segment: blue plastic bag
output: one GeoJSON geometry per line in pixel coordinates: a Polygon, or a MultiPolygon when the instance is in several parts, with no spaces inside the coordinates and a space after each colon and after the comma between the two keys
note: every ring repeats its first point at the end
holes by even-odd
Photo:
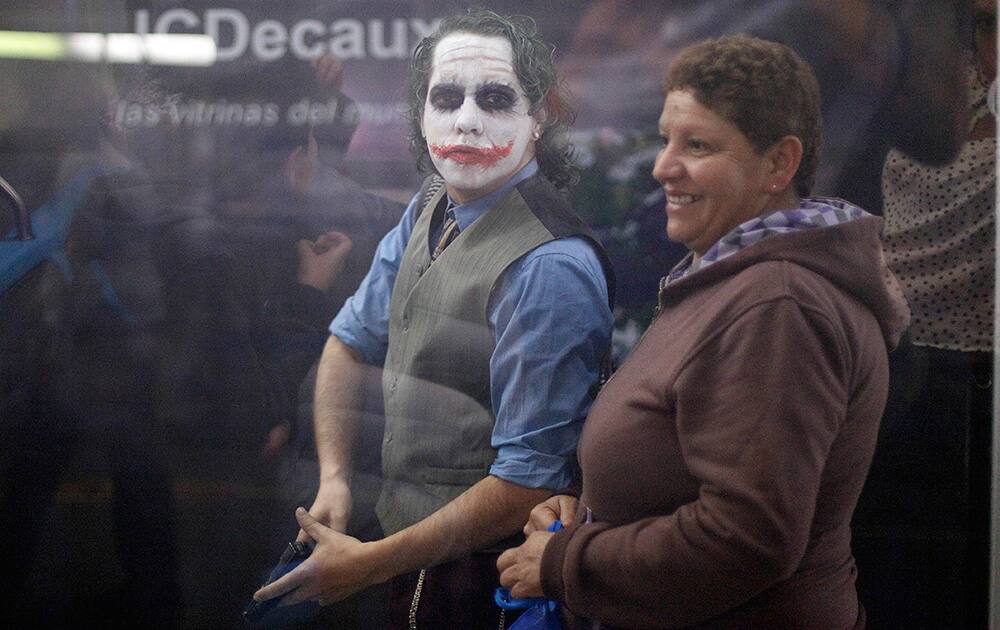
{"type": "MultiPolygon", "coordinates": [[[[526,610],[507,630],[563,630],[560,619],[558,602],[541,598],[513,599],[508,589],[502,587],[495,590],[494,598],[498,606],[505,610],[526,610]]],[[[562,523],[557,520],[547,530],[553,532],[562,529],[562,523]]]]}
{"type": "Polygon", "coordinates": [[[508,630],[562,630],[558,609],[558,603],[551,600],[543,600],[531,606],[510,626],[508,630]]]}

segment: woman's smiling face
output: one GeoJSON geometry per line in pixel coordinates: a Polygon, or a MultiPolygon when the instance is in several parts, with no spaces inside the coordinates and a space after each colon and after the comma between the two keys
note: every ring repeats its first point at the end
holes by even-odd
{"type": "Polygon", "coordinates": [[[442,38],[435,48],[422,121],[422,129],[434,165],[444,179],[451,198],[460,203],[473,200],[494,191],[534,157],[538,123],[529,112],[530,105],[514,71],[511,45],[505,38],[458,32],[442,38]]]}
{"type": "Polygon", "coordinates": [[[700,103],[689,91],[677,90],[667,94],[659,125],[664,144],[654,164],[653,175],[663,186],[667,195],[667,232],[670,239],[683,244],[700,256],[728,232],[742,223],[760,214],[768,206],[769,198],[767,160],[758,153],[744,134],[731,122],[700,103]]]}

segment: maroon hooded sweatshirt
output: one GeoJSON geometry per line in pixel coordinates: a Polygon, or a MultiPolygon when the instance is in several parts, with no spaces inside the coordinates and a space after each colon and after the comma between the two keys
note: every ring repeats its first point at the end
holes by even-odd
{"type": "Polygon", "coordinates": [[[879,239],[881,218],[867,217],[836,226],[773,236],[669,284],[660,294],[661,311],[634,351],[601,392],[588,417],[578,449],[583,478],[580,510],[573,525],[554,535],[541,559],[544,595],[563,601],[569,613],[601,622],[604,627],[649,628],[851,628],[864,626],[864,615],[857,599],[849,522],[870,465],[888,386],[887,349],[894,347],[908,322],[908,310],[896,283],[886,268],[879,239]],[[593,522],[584,524],[589,509],[593,522]]]}

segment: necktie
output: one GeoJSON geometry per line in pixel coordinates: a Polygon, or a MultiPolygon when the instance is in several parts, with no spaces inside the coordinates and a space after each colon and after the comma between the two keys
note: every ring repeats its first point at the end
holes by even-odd
{"type": "Polygon", "coordinates": [[[459,230],[457,222],[451,204],[446,211],[446,219],[443,224],[441,230],[441,234],[431,256],[432,260],[436,260],[450,243],[457,237],[459,230]]]}

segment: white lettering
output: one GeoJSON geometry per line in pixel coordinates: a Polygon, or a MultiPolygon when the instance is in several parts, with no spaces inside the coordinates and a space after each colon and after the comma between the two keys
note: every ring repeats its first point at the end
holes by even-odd
{"type": "Polygon", "coordinates": [[[215,41],[217,49],[217,60],[222,61],[230,61],[239,57],[244,53],[248,45],[250,29],[249,21],[241,11],[227,8],[207,9],[205,15],[205,33],[215,41]],[[221,26],[223,22],[228,23],[233,30],[232,43],[225,47],[222,41],[221,26]]]}
{"type": "Polygon", "coordinates": [[[220,7],[205,9],[203,17],[186,8],[172,8],[155,17],[149,9],[136,9],[134,19],[134,29],[137,34],[203,31],[215,41],[218,62],[232,61],[249,52],[262,61],[275,61],[289,54],[301,60],[315,60],[328,52],[343,59],[363,59],[368,57],[379,60],[406,59],[418,41],[439,29],[441,19],[404,18],[363,20],[350,18],[337,19],[328,24],[309,17],[289,24],[270,18],[253,23],[241,9],[220,7]]]}
{"type": "Polygon", "coordinates": [[[295,24],[291,31],[291,48],[294,55],[299,58],[309,60],[317,59],[323,55],[323,46],[319,41],[311,45],[307,44],[306,39],[307,35],[320,36],[325,30],[323,24],[317,20],[305,19],[295,24]]]}
{"type": "Polygon", "coordinates": [[[159,106],[153,105],[146,105],[144,113],[144,122],[145,126],[150,127],[156,126],[160,121],[160,110],[159,106]]]}
{"type": "Polygon", "coordinates": [[[243,120],[243,124],[247,126],[256,126],[260,124],[263,118],[263,111],[259,104],[252,103],[247,105],[243,120]]]}
{"type": "Polygon", "coordinates": [[[176,8],[165,11],[156,21],[153,32],[162,34],[170,32],[170,28],[173,23],[182,23],[183,25],[193,29],[199,25],[199,19],[192,11],[181,8],[176,8]]]}
{"type": "Polygon", "coordinates": [[[153,29],[153,33],[170,33],[170,27],[174,22],[178,22],[190,28],[196,28],[198,25],[198,16],[186,9],[171,9],[165,12],[157,19],[153,29]]]}
{"type": "Polygon", "coordinates": [[[135,25],[134,32],[140,35],[145,35],[149,34],[149,13],[148,9],[140,9],[136,11],[135,18],[135,25]]]}
{"type": "Polygon", "coordinates": [[[350,19],[344,19],[333,22],[330,26],[330,30],[333,35],[330,41],[330,52],[342,59],[359,58],[365,58],[364,41],[364,30],[361,21],[350,19]]]}
{"type": "MultiPolygon", "coordinates": [[[[308,98],[304,98],[288,108],[286,119],[290,125],[297,126],[308,124],[315,127],[332,124],[337,121],[337,114],[340,107],[339,99],[334,98],[330,99],[326,102],[314,102],[308,98]]],[[[356,124],[357,120],[347,121],[351,124],[356,124]]]]}
{"type": "Polygon", "coordinates": [[[251,47],[256,56],[263,61],[274,61],[284,56],[287,51],[288,34],[285,25],[273,20],[265,20],[254,26],[251,47]]]}
{"type": "Polygon", "coordinates": [[[289,107],[287,114],[287,122],[294,126],[299,126],[305,124],[308,116],[309,99],[304,99],[289,107]]]}
{"type": "Polygon", "coordinates": [[[369,48],[373,57],[377,59],[405,58],[407,54],[406,43],[407,26],[405,20],[397,19],[392,20],[392,44],[388,46],[385,43],[386,28],[385,23],[381,20],[374,19],[369,22],[368,27],[369,48]]]}
{"type": "Polygon", "coordinates": [[[137,104],[130,104],[125,112],[124,123],[126,127],[137,127],[142,122],[143,116],[143,109],[141,105],[137,104]]]}
{"type": "Polygon", "coordinates": [[[180,125],[184,117],[182,115],[180,111],[180,107],[177,102],[172,100],[166,104],[168,114],[172,124],[175,126],[180,125]]]}
{"type": "Polygon", "coordinates": [[[366,123],[379,125],[386,124],[394,124],[400,122],[403,105],[399,103],[370,103],[357,103],[357,112],[351,112],[345,107],[344,117],[345,123],[350,120],[361,121],[366,123]]]}
{"type": "Polygon", "coordinates": [[[360,113],[357,105],[351,101],[348,101],[347,105],[343,108],[342,121],[346,126],[357,126],[360,119],[360,113]]]}
{"type": "Polygon", "coordinates": [[[275,124],[279,121],[280,110],[276,103],[267,103],[264,107],[264,113],[263,122],[264,126],[271,126],[275,124]]]}

